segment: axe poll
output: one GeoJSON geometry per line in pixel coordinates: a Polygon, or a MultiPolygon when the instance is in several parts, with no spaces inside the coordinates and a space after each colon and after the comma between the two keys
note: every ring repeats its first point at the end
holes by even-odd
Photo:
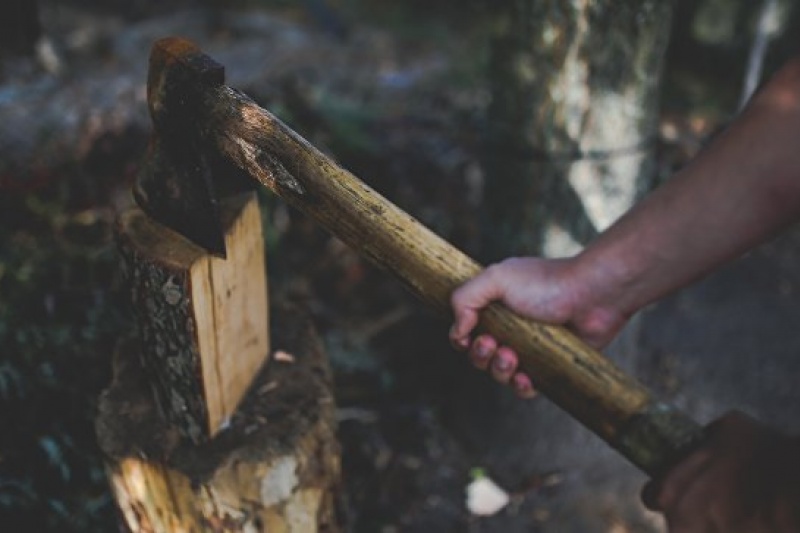
{"type": "MultiPolygon", "coordinates": [[[[482,270],[481,266],[334,162],[244,94],[224,84],[224,69],[189,41],[179,38],[166,38],[155,43],[151,54],[147,96],[154,125],[149,157],[135,188],[136,201],[152,216],[217,255],[225,256],[216,198],[227,190],[240,188],[248,175],[306,214],[377,265],[399,278],[415,295],[444,314],[449,313],[450,292],[482,270]]],[[[703,439],[703,427],[676,408],[657,399],[641,384],[562,327],[542,324],[521,317],[499,304],[492,304],[482,313],[480,327],[519,353],[521,370],[530,375],[536,388],[650,476],[660,475],[703,439]]]]}

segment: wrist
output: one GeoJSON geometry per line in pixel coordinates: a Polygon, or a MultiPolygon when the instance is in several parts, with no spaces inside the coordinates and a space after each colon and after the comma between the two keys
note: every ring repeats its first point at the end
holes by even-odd
{"type": "Polygon", "coordinates": [[[593,260],[580,254],[568,260],[563,271],[562,286],[568,289],[564,293],[568,295],[564,309],[565,322],[580,337],[591,346],[597,349],[602,349],[614,338],[630,316],[619,306],[620,298],[616,297],[617,291],[617,279],[593,260]]]}
{"type": "Polygon", "coordinates": [[[642,304],[637,302],[637,295],[640,291],[638,270],[630,259],[623,254],[615,253],[607,253],[588,247],[574,258],[574,279],[579,280],[576,284],[579,296],[576,300],[582,303],[575,313],[592,315],[601,319],[607,316],[619,317],[626,319],[636,312],[642,304]]]}

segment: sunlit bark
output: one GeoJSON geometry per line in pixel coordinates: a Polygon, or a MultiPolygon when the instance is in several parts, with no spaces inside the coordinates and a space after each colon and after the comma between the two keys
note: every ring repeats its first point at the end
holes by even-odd
{"type": "Polygon", "coordinates": [[[488,120],[486,160],[489,252],[493,260],[509,254],[533,254],[560,255],[570,253],[616,219],[652,185],[654,142],[657,136],[658,100],[663,58],[669,32],[672,3],[668,0],[650,0],[641,2],[600,0],[517,0],[496,17],[490,71],[493,98],[488,120]]]}

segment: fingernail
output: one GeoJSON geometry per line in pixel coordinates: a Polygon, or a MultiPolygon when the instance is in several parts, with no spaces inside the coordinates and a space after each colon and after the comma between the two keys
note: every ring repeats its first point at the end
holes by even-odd
{"type": "Polygon", "coordinates": [[[498,356],[495,362],[495,368],[501,372],[505,372],[511,369],[511,361],[504,357],[498,356]]]}
{"type": "Polygon", "coordinates": [[[490,353],[489,349],[485,346],[481,344],[480,344],[476,346],[475,353],[475,354],[478,359],[484,360],[488,359],[491,354],[490,353]]]}
{"type": "Polygon", "coordinates": [[[448,334],[450,338],[455,340],[456,336],[456,326],[454,323],[450,328],[448,334]]]}
{"type": "Polygon", "coordinates": [[[449,335],[449,339],[451,344],[454,348],[459,350],[463,350],[467,348],[467,340],[460,338],[455,337],[456,330],[455,332],[455,326],[450,328],[449,335]]]}
{"type": "Polygon", "coordinates": [[[460,339],[462,338],[459,334],[457,326],[455,324],[450,328],[449,333],[450,338],[457,339],[461,340],[460,339]]]}

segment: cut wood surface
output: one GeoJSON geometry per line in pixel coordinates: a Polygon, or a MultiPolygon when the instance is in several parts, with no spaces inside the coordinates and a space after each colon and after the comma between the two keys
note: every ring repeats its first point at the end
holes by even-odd
{"type": "Polygon", "coordinates": [[[304,533],[340,531],[336,510],[340,476],[340,452],[335,435],[335,411],[330,370],[322,345],[306,315],[295,308],[284,306],[274,311],[272,329],[275,346],[292,355],[291,362],[276,362],[263,368],[229,426],[212,440],[197,446],[181,438],[176,427],[163,419],[158,410],[140,362],[138,341],[121,342],[114,357],[114,382],[101,396],[96,424],[99,444],[106,456],[107,473],[124,523],[130,531],[151,533],[200,532],[241,532],[304,533]]]}
{"type": "MultiPolygon", "coordinates": [[[[297,208],[311,216],[332,233],[399,278],[420,298],[445,313],[449,313],[449,298],[453,290],[482,270],[478,264],[356,178],[242,93],[228,86],[176,87],[170,89],[199,91],[195,120],[199,133],[210,150],[217,150],[239,167],[297,208]]],[[[670,406],[657,401],[639,382],[628,376],[607,359],[561,327],[543,324],[522,318],[500,305],[491,305],[483,315],[480,325],[519,353],[522,370],[530,374],[537,388],[561,407],[608,442],[647,473],[654,474],[668,467],[678,455],[702,437],[702,431],[696,423],[670,406]]],[[[190,67],[202,53],[195,45],[179,38],[169,38],[156,43],[153,53],[174,53],[176,61],[157,63],[156,68],[190,67]]],[[[166,73],[151,72],[149,76],[167,78],[166,73]]]]}
{"type": "Polygon", "coordinates": [[[211,255],[178,234],[154,221],[138,208],[132,208],[120,216],[117,229],[118,245],[125,264],[141,338],[143,362],[154,386],[161,409],[192,441],[199,442],[212,436],[227,423],[269,353],[267,292],[263,237],[259,207],[255,194],[247,193],[224,201],[221,206],[228,258],[224,260],[211,255]]]}

